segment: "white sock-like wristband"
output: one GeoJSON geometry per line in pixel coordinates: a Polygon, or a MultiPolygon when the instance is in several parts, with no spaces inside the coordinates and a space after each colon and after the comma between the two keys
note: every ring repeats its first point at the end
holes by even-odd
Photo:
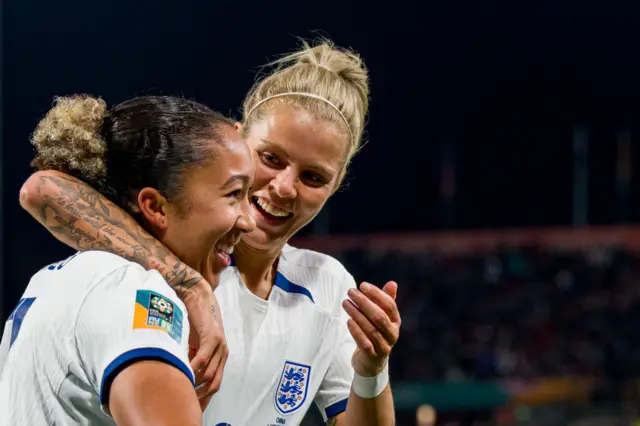
{"type": "Polygon", "coordinates": [[[374,398],[380,395],[386,387],[389,381],[388,363],[387,361],[384,368],[377,376],[369,377],[360,376],[357,372],[355,372],[352,384],[352,389],[359,397],[367,399],[374,398]]]}

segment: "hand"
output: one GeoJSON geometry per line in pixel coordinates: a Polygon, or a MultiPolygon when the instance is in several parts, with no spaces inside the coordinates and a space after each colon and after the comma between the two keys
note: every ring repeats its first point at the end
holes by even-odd
{"type": "Polygon", "coordinates": [[[190,363],[195,375],[196,392],[200,401],[203,412],[213,394],[219,390],[224,369],[229,353],[222,322],[219,306],[212,289],[208,282],[204,280],[182,292],[180,296],[187,309],[190,323],[189,352],[190,363]]]}
{"type": "Polygon", "coordinates": [[[401,321],[400,315],[395,300],[397,292],[397,283],[390,281],[384,286],[382,290],[373,285],[366,283],[362,283],[359,290],[351,288],[348,292],[349,299],[343,301],[343,307],[349,316],[348,325],[349,330],[358,346],[352,358],[352,365],[358,374],[365,377],[373,377],[380,373],[384,368],[392,348],[398,340],[401,321]]]}

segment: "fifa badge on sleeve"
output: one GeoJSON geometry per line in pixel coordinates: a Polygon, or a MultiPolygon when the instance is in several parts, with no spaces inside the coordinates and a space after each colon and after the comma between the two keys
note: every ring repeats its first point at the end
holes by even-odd
{"type": "Polygon", "coordinates": [[[138,290],[136,296],[133,326],[134,329],[151,329],[160,330],[165,332],[180,345],[182,338],[183,314],[180,308],[169,299],[155,292],[147,290],[138,290]]]}

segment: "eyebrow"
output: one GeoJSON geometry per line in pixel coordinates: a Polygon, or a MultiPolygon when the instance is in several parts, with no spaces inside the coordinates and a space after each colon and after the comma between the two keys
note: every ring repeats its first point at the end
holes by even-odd
{"type": "Polygon", "coordinates": [[[231,176],[222,186],[221,189],[224,190],[229,189],[235,182],[240,181],[243,187],[247,186],[250,180],[249,176],[240,174],[239,174],[231,176]]]}

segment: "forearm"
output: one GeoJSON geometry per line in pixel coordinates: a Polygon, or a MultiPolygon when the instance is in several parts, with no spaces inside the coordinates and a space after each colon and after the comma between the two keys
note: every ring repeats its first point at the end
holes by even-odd
{"type": "Polygon", "coordinates": [[[147,232],[127,213],[85,183],[65,174],[53,171],[35,172],[21,188],[20,199],[21,206],[51,232],[60,241],[79,251],[100,250],[114,253],[150,269],[157,269],[169,284],[178,291],[184,290],[204,280],[201,275],[178,259],[173,253],[147,232]]]}
{"type": "Polygon", "coordinates": [[[381,394],[374,398],[361,398],[352,389],[349,397],[346,410],[344,414],[335,424],[338,426],[391,426],[395,425],[395,414],[392,393],[388,383],[381,394]]]}

